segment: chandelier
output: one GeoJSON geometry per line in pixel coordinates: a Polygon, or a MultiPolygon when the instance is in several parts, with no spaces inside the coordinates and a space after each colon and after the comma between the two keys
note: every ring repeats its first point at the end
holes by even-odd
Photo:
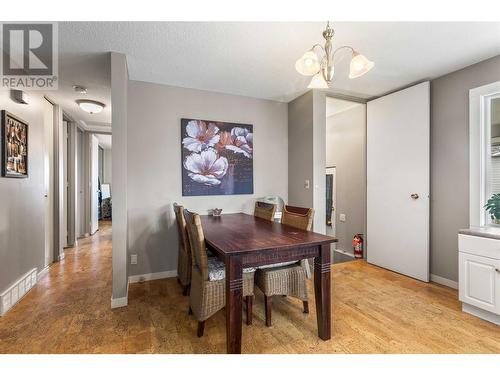
{"type": "Polygon", "coordinates": [[[322,34],[325,40],[324,47],[319,44],[315,44],[311,49],[304,53],[302,57],[298,59],[295,65],[296,70],[301,74],[307,76],[313,76],[308,88],[328,89],[333,79],[334,75],[334,60],[338,51],[343,50],[350,50],[351,55],[349,79],[353,79],[359,77],[365,74],[373,68],[374,62],[367,59],[364,55],[360,54],[350,46],[341,46],[332,52],[332,39],[335,33],[328,21],[326,28],[322,34]],[[319,54],[316,53],[316,49],[318,49],[319,54]]]}

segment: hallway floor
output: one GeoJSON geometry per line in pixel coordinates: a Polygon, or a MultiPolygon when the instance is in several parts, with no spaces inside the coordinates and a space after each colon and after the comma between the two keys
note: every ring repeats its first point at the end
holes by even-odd
{"type": "MultiPolygon", "coordinates": [[[[187,315],[188,299],[182,295],[175,278],[129,285],[129,306],[114,310],[110,309],[111,283],[111,225],[103,222],[100,231],[93,236],[79,241],[78,247],[66,251],[65,261],[53,264],[47,275],[35,286],[31,292],[0,320],[0,353],[225,353],[225,313],[221,311],[207,321],[204,338],[196,337],[197,323],[193,317],[187,315]]],[[[500,353],[500,327],[461,312],[456,291],[436,284],[426,284],[368,264],[362,261],[332,265],[333,328],[331,341],[321,341],[316,334],[316,322],[312,286],[310,282],[311,312],[308,316],[302,313],[301,302],[288,298],[277,298],[273,306],[273,328],[265,327],[262,293],[258,292],[254,304],[254,322],[252,326],[243,326],[243,353],[500,353]]]]}

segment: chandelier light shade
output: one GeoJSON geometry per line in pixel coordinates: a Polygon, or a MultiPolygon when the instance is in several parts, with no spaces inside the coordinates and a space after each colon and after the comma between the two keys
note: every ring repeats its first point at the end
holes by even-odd
{"type": "Polygon", "coordinates": [[[354,52],[350,64],[350,71],[349,78],[352,79],[359,77],[365,74],[369,71],[374,67],[374,62],[369,60],[363,55],[354,52]]]}
{"type": "Polygon", "coordinates": [[[329,87],[328,83],[325,80],[320,72],[316,73],[311,80],[310,84],[308,86],[309,89],[328,89],[329,87]]]}
{"type": "Polygon", "coordinates": [[[314,75],[319,72],[320,68],[320,64],[316,54],[313,50],[308,50],[310,51],[305,52],[302,57],[298,59],[295,65],[297,71],[301,74],[306,76],[310,76],[314,75]]]}
{"type": "Polygon", "coordinates": [[[308,88],[316,88],[325,89],[329,87],[334,77],[334,66],[336,53],[342,50],[349,50],[351,53],[351,57],[349,78],[353,79],[360,77],[365,74],[373,68],[375,64],[363,55],[357,52],[350,46],[342,46],[334,50],[332,47],[332,40],[335,32],[330,26],[328,21],[326,28],[323,32],[323,36],[325,40],[324,46],[316,44],[301,57],[295,64],[296,70],[301,74],[307,76],[313,76],[308,88]]]}

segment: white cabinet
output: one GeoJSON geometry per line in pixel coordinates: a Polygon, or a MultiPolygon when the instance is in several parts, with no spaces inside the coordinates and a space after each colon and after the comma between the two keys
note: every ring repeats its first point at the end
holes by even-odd
{"type": "Polygon", "coordinates": [[[463,303],[463,310],[478,316],[484,319],[500,324],[500,240],[478,236],[459,234],[459,298],[463,303]]]}
{"type": "Polygon", "coordinates": [[[459,269],[459,277],[460,283],[459,290],[460,300],[488,311],[500,314],[500,260],[493,259],[464,253],[459,253],[459,260],[460,264],[459,269]]]}

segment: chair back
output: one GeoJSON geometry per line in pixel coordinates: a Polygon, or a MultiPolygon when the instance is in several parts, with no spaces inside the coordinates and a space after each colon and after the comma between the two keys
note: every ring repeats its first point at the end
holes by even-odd
{"type": "Polygon", "coordinates": [[[193,271],[199,271],[203,280],[208,280],[208,262],[205,241],[204,235],[199,214],[191,212],[185,209],[184,208],[183,213],[185,219],[189,240],[191,247],[193,271]]]}
{"type": "Polygon", "coordinates": [[[191,253],[189,243],[188,235],[186,226],[186,222],[183,213],[184,209],[183,206],[176,203],[174,203],[173,206],[175,214],[178,232],[179,238],[179,244],[182,248],[186,252],[191,256],[191,253]]]}
{"type": "Polygon", "coordinates": [[[273,221],[276,209],[276,205],[274,204],[262,202],[257,202],[255,203],[254,216],[258,217],[266,220],[273,221]]]}
{"type": "Polygon", "coordinates": [[[310,208],[305,208],[285,205],[283,209],[281,223],[285,225],[291,226],[303,230],[310,231],[312,228],[314,209],[310,208]]]}

